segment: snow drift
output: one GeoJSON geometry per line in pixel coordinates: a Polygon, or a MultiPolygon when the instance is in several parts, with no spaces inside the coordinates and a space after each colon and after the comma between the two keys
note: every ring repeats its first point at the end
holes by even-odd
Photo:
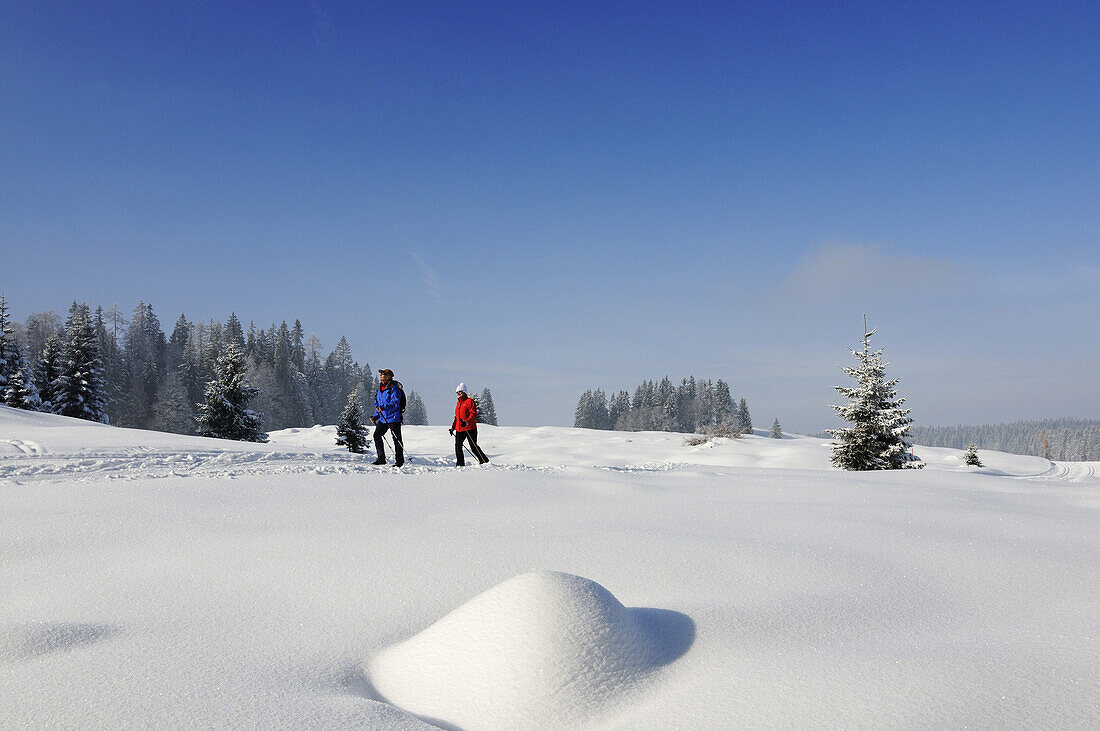
{"type": "Polygon", "coordinates": [[[378,696],[423,718],[467,728],[521,728],[570,726],[612,706],[618,697],[636,688],[650,673],[686,652],[694,632],[692,620],[677,612],[626,608],[601,584],[567,573],[540,571],[514,577],[472,599],[415,636],[378,654],[369,664],[369,678],[378,696]]]}

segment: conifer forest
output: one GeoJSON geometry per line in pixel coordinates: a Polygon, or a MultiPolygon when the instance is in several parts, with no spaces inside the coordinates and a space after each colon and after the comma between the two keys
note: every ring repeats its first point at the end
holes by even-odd
{"type": "MultiPolygon", "coordinates": [[[[142,301],[128,315],[115,306],[105,310],[74,302],[65,319],[51,311],[33,313],[21,324],[11,320],[6,302],[0,297],[0,401],[17,408],[40,410],[121,426],[187,434],[200,434],[200,406],[218,373],[219,361],[234,347],[243,357],[244,379],[252,390],[249,408],[262,416],[263,430],[336,423],[353,394],[366,414],[372,413],[376,377],[368,363],[357,363],[344,336],[326,353],[318,337],[306,334],[300,321],[261,328],[250,322],[246,328],[234,312],[224,321],[191,321],[182,313],[166,333],[152,305],[142,301]]],[[[406,386],[408,405],[406,423],[427,424],[427,416],[421,397],[406,386]]]]}

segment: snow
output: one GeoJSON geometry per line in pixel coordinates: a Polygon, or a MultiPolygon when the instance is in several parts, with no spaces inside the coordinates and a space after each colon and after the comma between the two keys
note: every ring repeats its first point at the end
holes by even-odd
{"type": "Polygon", "coordinates": [[[240,726],[344,728],[498,728],[1025,727],[1092,728],[1100,710],[1100,463],[1063,463],[981,450],[982,468],[964,466],[959,450],[916,447],[926,470],[845,474],[830,467],[828,443],[816,438],[752,436],[689,448],[678,434],[605,432],[560,428],[482,427],[478,435],[493,464],[454,469],[453,443],[443,427],[405,427],[405,443],[414,459],[401,469],[368,465],[372,458],[336,448],[334,426],[272,432],[270,444],[250,444],[123,429],[0,407],[0,728],[240,726]]]}

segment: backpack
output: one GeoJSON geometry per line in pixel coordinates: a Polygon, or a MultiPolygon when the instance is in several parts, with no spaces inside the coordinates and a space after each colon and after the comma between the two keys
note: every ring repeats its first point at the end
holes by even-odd
{"type": "Polygon", "coordinates": [[[399,409],[401,414],[403,415],[406,409],[407,402],[406,395],[400,382],[392,379],[391,384],[397,388],[399,395],[399,409]]]}

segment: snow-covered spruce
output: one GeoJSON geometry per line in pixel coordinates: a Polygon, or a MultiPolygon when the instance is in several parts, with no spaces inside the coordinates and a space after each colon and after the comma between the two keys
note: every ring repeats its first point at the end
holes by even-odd
{"type": "Polygon", "coordinates": [[[478,406],[477,421],[484,424],[498,426],[498,419],[490,389],[486,387],[482,391],[478,401],[478,406]]]}
{"type": "Polygon", "coordinates": [[[983,466],[977,452],[977,445],[971,442],[968,446],[964,456],[964,462],[969,466],[976,466],[980,467],[983,466]]]}
{"type": "Polygon", "coordinates": [[[337,426],[337,436],[335,443],[339,446],[346,446],[349,452],[362,453],[366,451],[367,439],[367,429],[362,420],[362,412],[359,401],[360,397],[358,391],[353,391],[349,396],[348,401],[337,426]]]}
{"type": "Polygon", "coordinates": [[[24,357],[19,341],[10,322],[4,297],[0,293],[0,401],[14,408],[36,411],[41,408],[41,399],[34,381],[33,371],[24,357]]]}
{"type": "Polygon", "coordinates": [[[64,337],[58,365],[57,379],[51,384],[53,413],[103,423],[108,423],[105,384],[98,340],[88,305],[74,302],[70,309],[64,330],[64,337]]]}
{"type": "Polygon", "coordinates": [[[864,332],[861,351],[849,350],[859,361],[858,367],[842,367],[843,371],[856,380],[856,387],[833,387],[848,400],[846,404],[832,406],[839,416],[852,426],[826,431],[836,439],[832,449],[832,461],[835,466],[848,470],[880,470],[923,467],[923,463],[912,452],[907,436],[912,420],[908,415],[912,409],[901,408],[906,399],[897,397],[897,379],[885,380],[885,369],[888,364],[882,361],[882,349],[870,350],[870,340],[878,328],[864,332]]]}
{"type": "Polygon", "coordinates": [[[248,408],[249,401],[259,393],[259,389],[252,387],[245,382],[245,368],[243,355],[235,343],[230,343],[223,356],[217,360],[217,376],[206,385],[205,400],[199,407],[200,411],[198,422],[201,436],[265,443],[269,437],[261,430],[263,415],[248,408]]]}

